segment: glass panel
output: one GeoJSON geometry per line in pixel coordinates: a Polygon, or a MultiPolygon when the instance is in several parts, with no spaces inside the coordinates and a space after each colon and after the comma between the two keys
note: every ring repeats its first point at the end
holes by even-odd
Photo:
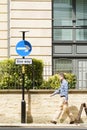
{"type": "Polygon", "coordinates": [[[53,61],[54,65],[54,73],[63,72],[70,72],[68,73],[72,72],[72,60],[66,59],[54,59],[54,63],[53,61]]]}
{"type": "Polygon", "coordinates": [[[54,29],[53,32],[53,40],[72,40],[72,29],[54,29]]]}
{"type": "Polygon", "coordinates": [[[66,72],[72,73],[75,68],[77,72],[76,74],[77,78],[77,82],[78,86],[76,86],[80,89],[87,89],[87,61],[85,58],[84,60],[78,59],[80,60],[75,59],[71,60],[72,59],[53,59],[53,63],[54,69],[53,67],[54,74],[60,72],[64,72],[68,73],[66,72]],[[75,65],[73,61],[75,60],[75,65]],[[76,64],[77,63],[79,64],[76,64]]]}
{"type": "Polygon", "coordinates": [[[65,55],[69,54],[72,54],[72,45],[63,45],[65,44],[61,45],[63,44],[57,44],[59,45],[55,45],[53,51],[54,54],[67,54],[65,55]]]}
{"type": "Polygon", "coordinates": [[[71,26],[72,24],[72,2],[71,1],[73,0],[54,0],[53,8],[54,8],[53,16],[54,22],[53,21],[54,26],[71,26]]]}
{"type": "Polygon", "coordinates": [[[83,25],[87,25],[87,0],[76,0],[76,15],[77,23],[75,23],[79,26],[83,25]]]}
{"type": "Polygon", "coordinates": [[[77,21],[76,25],[79,26],[87,26],[87,20],[86,19],[84,20],[77,20],[77,21]]]}
{"type": "Polygon", "coordinates": [[[83,89],[87,88],[87,61],[85,60],[83,61],[79,61],[78,66],[79,70],[79,74],[77,75],[79,75],[78,79],[79,83],[79,89],[80,89],[84,88],[83,89]]]}
{"type": "Polygon", "coordinates": [[[77,29],[76,32],[76,40],[81,40],[79,41],[83,40],[87,40],[87,29],[77,29]]]}

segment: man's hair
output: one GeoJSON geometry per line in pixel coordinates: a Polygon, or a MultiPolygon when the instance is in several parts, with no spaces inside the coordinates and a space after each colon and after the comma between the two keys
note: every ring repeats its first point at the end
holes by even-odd
{"type": "Polygon", "coordinates": [[[64,78],[65,78],[65,77],[64,73],[63,74],[62,72],[58,74],[64,78]]]}

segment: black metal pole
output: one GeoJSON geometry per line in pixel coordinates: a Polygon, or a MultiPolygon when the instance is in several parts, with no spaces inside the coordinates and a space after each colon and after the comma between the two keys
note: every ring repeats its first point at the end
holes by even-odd
{"type": "Polygon", "coordinates": [[[25,40],[25,31],[21,32],[23,33],[23,40],[25,40]]]}
{"type": "Polygon", "coordinates": [[[21,108],[21,123],[25,123],[26,121],[26,108],[25,95],[24,89],[25,79],[25,67],[26,66],[22,65],[22,95],[21,108]]]}
{"type": "MultiPolygon", "coordinates": [[[[22,95],[21,108],[21,123],[25,123],[26,121],[26,108],[25,95],[24,89],[25,79],[25,67],[26,66],[22,65],[22,95]]],[[[22,32],[23,36],[22,35],[23,39],[24,41],[25,39],[25,31],[22,32]]],[[[21,57],[24,58],[26,57],[21,57]]]]}
{"type": "MultiPolygon", "coordinates": [[[[22,96],[22,100],[25,100],[24,93],[24,88],[25,76],[23,72],[22,73],[22,79],[23,79],[22,83],[23,81],[22,86],[23,93],[22,96]]],[[[23,68],[25,66],[22,66],[22,70],[23,68]]]]}

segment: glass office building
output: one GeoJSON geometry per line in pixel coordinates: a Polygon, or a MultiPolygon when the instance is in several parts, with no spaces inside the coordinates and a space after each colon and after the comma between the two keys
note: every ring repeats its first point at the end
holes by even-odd
{"type": "Polygon", "coordinates": [[[87,0],[53,0],[53,15],[52,13],[53,21],[53,35],[52,39],[53,53],[53,73],[59,72],[61,71],[73,73],[77,75],[78,82],[77,84],[77,88],[86,88],[87,86],[87,0]]]}

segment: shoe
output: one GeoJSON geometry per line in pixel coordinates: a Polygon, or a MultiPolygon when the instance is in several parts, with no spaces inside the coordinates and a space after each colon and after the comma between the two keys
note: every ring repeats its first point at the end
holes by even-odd
{"type": "Polygon", "coordinates": [[[55,121],[51,121],[51,123],[56,124],[58,123],[55,121]]]}
{"type": "Polygon", "coordinates": [[[74,121],[70,121],[70,124],[74,124],[74,121]]]}

